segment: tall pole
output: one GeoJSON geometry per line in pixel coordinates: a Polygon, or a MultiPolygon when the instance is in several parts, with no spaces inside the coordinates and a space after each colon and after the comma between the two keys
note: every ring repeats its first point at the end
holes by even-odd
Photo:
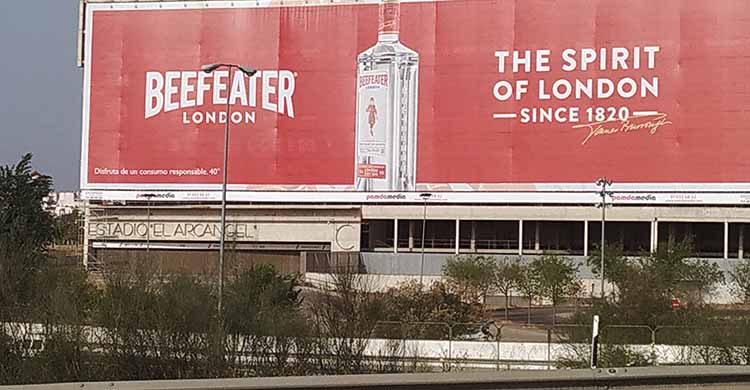
{"type": "MultiPolygon", "coordinates": [[[[147,199],[147,221],[146,244],[146,260],[150,262],[150,234],[151,226],[150,222],[151,218],[151,206],[153,197],[156,196],[154,193],[143,194],[147,199]]],[[[162,275],[162,265],[160,259],[159,263],[159,267],[158,271],[159,273],[159,277],[163,276],[162,275]]]]}
{"type": "Polygon", "coordinates": [[[426,222],[427,199],[431,197],[431,193],[423,193],[419,195],[423,200],[423,213],[422,228],[421,251],[420,276],[420,289],[423,285],[424,265],[425,254],[426,222]]]}
{"type": "Polygon", "coordinates": [[[601,270],[600,279],[600,297],[604,300],[605,294],[605,234],[606,212],[607,203],[606,202],[606,196],[612,194],[607,191],[607,187],[612,185],[612,181],[604,177],[597,179],[596,184],[601,187],[599,193],[601,197],[601,202],[600,206],[602,210],[601,234],[600,255],[600,272],[601,270]]]}
{"type": "MultiPolygon", "coordinates": [[[[223,306],[224,267],[225,234],[226,220],[226,203],[227,185],[228,173],[227,175],[228,159],[229,127],[230,119],[230,101],[228,92],[226,103],[226,114],[224,134],[223,157],[223,167],[222,171],[223,175],[222,188],[221,217],[220,226],[220,244],[219,267],[218,305],[218,313],[221,317],[223,306]]],[[[229,65],[228,68],[229,78],[231,81],[231,74],[233,66],[229,65]]]]}
{"type": "MultiPolygon", "coordinates": [[[[223,153],[222,188],[220,239],[219,264],[218,310],[219,315],[222,315],[223,303],[224,269],[225,232],[226,224],[226,203],[228,172],[228,157],[229,131],[231,118],[230,111],[230,94],[228,90],[227,94],[226,103],[223,153]]],[[[201,72],[210,73],[221,67],[226,67],[228,70],[228,79],[232,81],[232,70],[237,69],[243,73],[248,77],[252,77],[258,71],[251,67],[238,64],[216,63],[201,66],[201,72]]]]}
{"type": "Polygon", "coordinates": [[[146,247],[147,259],[149,259],[150,245],[150,230],[151,208],[151,200],[154,194],[146,194],[147,198],[148,198],[147,207],[147,228],[146,243],[146,247]]]}
{"type": "Polygon", "coordinates": [[[420,275],[420,286],[424,285],[423,284],[424,264],[425,248],[426,226],[426,215],[427,199],[426,196],[423,200],[423,215],[421,241],[421,252],[420,275]]]}
{"type": "Polygon", "coordinates": [[[150,225],[151,209],[151,205],[153,197],[157,195],[153,193],[148,193],[143,195],[147,200],[147,221],[146,244],[146,254],[148,260],[148,256],[150,249],[150,225]]]}
{"type": "Polygon", "coordinates": [[[603,300],[605,295],[604,286],[605,281],[604,277],[605,265],[605,233],[606,211],[606,195],[603,188],[601,192],[602,202],[602,207],[601,238],[600,254],[601,280],[601,293],[600,295],[603,300]]]}

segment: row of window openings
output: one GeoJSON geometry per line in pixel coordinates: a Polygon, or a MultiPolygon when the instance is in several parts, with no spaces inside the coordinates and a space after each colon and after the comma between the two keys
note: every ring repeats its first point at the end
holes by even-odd
{"type": "MultiPolygon", "coordinates": [[[[525,253],[555,251],[577,255],[584,255],[584,222],[524,221],[522,248],[525,253]]],[[[458,242],[459,252],[477,252],[518,253],[518,221],[459,221],[458,242]]],[[[659,222],[657,236],[660,244],[691,237],[697,255],[703,257],[724,257],[724,223],[693,223],[659,222]]],[[[637,255],[648,251],[651,244],[651,222],[624,222],[612,221],[605,224],[605,238],[608,243],[620,243],[627,255],[637,255]]],[[[424,250],[434,252],[448,252],[456,250],[456,220],[427,220],[424,235],[424,250]]],[[[363,222],[361,246],[363,251],[392,251],[394,246],[394,220],[371,220],[363,222]]],[[[398,220],[398,251],[422,251],[422,220],[398,220]]],[[[732,223],[729,227],[728,252],[736,257],[740,254],[740,245],[745,253],[750,247],[740,232],[746,224],[732,223]]],[[[588,224],[588,248],[593,249],[601,240],[601,222],[591,220],[588,224]]]]}

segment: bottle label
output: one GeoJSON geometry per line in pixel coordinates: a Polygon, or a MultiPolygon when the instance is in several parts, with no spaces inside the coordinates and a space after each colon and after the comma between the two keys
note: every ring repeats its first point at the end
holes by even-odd
{"type": "Polygon", "coordinates": [[[369,167],[360,167],[359,177],[384,178],[385,174],[387,151],[386,147],[388,127],[387,105],[390,80],[389,72],[383,71],[367,71],[359,73],[358,82],[358,100],[357,115],[358,127],[357,152],[360,157],[368,157],[373,165],[369,167]]]}
{"type": "Polygon", "coordinates": [[[383,0],[379,7],[379,34],[396,34],[399,32],[400,4],[398,0],[383,0]]]}

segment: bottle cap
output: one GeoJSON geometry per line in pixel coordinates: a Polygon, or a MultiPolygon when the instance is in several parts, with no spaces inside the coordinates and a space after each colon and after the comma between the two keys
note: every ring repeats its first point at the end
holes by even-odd
{"type": "Polygon", "coordinates": [[[398,34],[399,30],[400,4],[399,0],[382,0],[379,6],[379,34],[398,34]]]}

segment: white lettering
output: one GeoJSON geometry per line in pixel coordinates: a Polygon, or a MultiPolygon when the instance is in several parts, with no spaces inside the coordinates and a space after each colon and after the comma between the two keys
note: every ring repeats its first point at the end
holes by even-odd
{"type": "Polygon", "coordinates": [[[247,107],[247,95],[245,85],[244,74],[238,71],[234,73],[229,101],[229,105],[235,105],[238,99],[240,100],[240,104],[247,107]]]}
{"type": "Polygon", "coordinates": [[[564,62],[562,69],[565,71],[572,71],[576,69],[577,63],[574,57],[576,53],[576,49],[565,49],[562,53],[562,58],[564,62]]]}
{"type": "Polygon", "coordinates": [[[498,59],[498,72],[500,73],[504,73],[505,71],[505,59],[509,56],[509,52],[507,51],[495,51],[494,54],[498,59]]]}
{"type": "Polygon", "coordinates": [[[562,79],[558,79],[553,85],[553,93],[556,98],[562,100],[567,98],[571,95],[572,87],[569,81],[562,79]],[[562,86],[562,91],[560,90],[562,86]]]}
{"type": "Polygon", "coordinates": [[[292,96],[295,89],[295,81],[294,74],[290,71],[284,70],[279,72],[278,97],[278,109],[279,113],[286,113],[289,118],[294,118],[294,110],[292,100],[292,96]]]}
{"type": "Polygon", "coordinates": [[[180,80],[180,72],[173,71],[169,71],[165,73],[165,89],[164,108],[164,112],[168,112],[179,108],[179,102],[172,101],[172,97],[178,93],[178,86],[174,85],[174,81],[180,80]]]}
{"type": "Polygon", "coordinates": [[[509,82],[505,80],[501,80],[496,83],[493,89],[493,93],[495,98],[500,101],[505,101],[509,99],[512,95],[513,91],[512,86],[509,82]],[[501,89],[505,89],[505,91],[501,93],[501,89]]]}
{"type": "Polygon", "coordinates": [[[197,87],[197,91],[196,102],[197,106],[202,106],[204,101],[204,97],[206,92],[210,91],[210,86],[205,82],[206,78],[210,77],[210,74],[203,72],[198,73],[197,87]]]}
{"type": "Polygon", "coordinates": [[[588,65],[594,63],[596,59],[596,51],[593,49],[589,48],[585,48],[581,50],[581,70],[585,71],[588,70],[588,65]]]}
{"type": "Polygon", "coordinates": [[[262,75],[262,108],[268,110],[278,112],[277,105],[271,101],[271,95],[276,93],[276,88],[271,84],[271,80],[278,78],[278,71],[264,71],[262,75]]]}
{"type": "Polygon", "coordinates": [[[531,50],[525,50],[523,56],[519,56],[519,51],[514,51],[512,60],[513,66],[513,72],[516,73],[519,71],[519,65],[524,65],[524,72],[530,72],[531,68],[531,50]]]}
{"type": "MultiPolygon", "coordinates": [[[[291,118],[295,118],[295,113],[293,97],[296,90],[296,73],[290,70],[268,70],[258,72],[249,78],[239,71],[232,75],[226,71],[217,71],[211,74],[194,71],[184,71],[146,72],[145,77],[144,116],[150,118],[162,112],[167,112],[194,107],[200,107],[205,104],[222,105],[227,104],[246,107],[255,107],[259,104],[263,109],[286,115],[291,118]]],[[[204,117],[193,120],[191,111],[180,115],[183,123],[217,121],[217,112],[203,112],[197,115],[204,117]]],[[[518,81],[516,93],[519,98],[526,90],[527,81],[518,81]]],[[[248,112],[238,120],[246,122],[254,121],[254,113],[248,112]]],[[[234,115],[231,120],[236,120],[234,115]]]]}
{"type": "Polygon", "coordinates": [[[627,70],[628,68],[626,61],[629,55],[628,48],[616,47],[612,49],[612,70],[616,70],[620,69],[627,70]]]}
{"type": "Polygon", "coordinates": [[[546,49],[536,50],[536,72],[550,72],[549,60],[550,50],[546,49]]]}
{"type": "Polygon", "coordinates": [[[145,118],[149,118],[157,114],[161,111],[163,104],[163,99],[162,89],[164,85],[164,81],[162,75],[157,72],[146,72],[146,88],[145,111],[145,118]]]}
{"type": "Polygon", "coordinates": [[[608,79],[602,78],[597,80],[597,98],[608,98],[612,96],[615,90],[613,82],[608,79]],[[608,88],[605,93],[605,86],[608,88]]]}
{"type": "Polygon", "coordinates": [[[196,76],[196,72],[191,71],[182,72],[181,78],[180,91],[180,107],[182,108],[191,107],[195,106],[195,100],[189,98],[189,94],[195,91],[195,87],[190,83],[190,79],[195,78],[196,76]]]}
{"type": "Polygon", "coordinates": [[[584,95],[589,98],[592,98],[593,80],[589,79],[585,80],[585,83],[581,82],[581,80],[576,79],[575,96],[576,99],[580,99],[584,95]]]}
{"type": "Polygon", "coordinates": [[[226,97],[221,97],[221,92],[228,89],[226,83],[222,82],[222,78],[228,79],[229,75],[228,71],[213,71],[213,105],[224,105],[228,102],[226,97]]]}
{"type": "Polygon", "coordinates": [[[543,80],[539,80],[539,99],[542,100],[549,100],[551,99],[551,95],[545,91],[545,81],[543,80]]]}
{"type": "Polygon", "coordinates": [[[657,97],[659,96],[658,89],[659,91],[659,85],[658,81],[659,81],[658,77],[653,77],[650,84],[647,79],[641,76],[641,92],[640,97],[646,97],[646,92],[650,92],[652,96],[657,97]]]}
{"type": "Polygon", "coordinates": [[[644,46],[643,51],[647,53],[648,60],[647,61],[648,66],[647,64],[648,69],[653,69],[655,65],[655,54],[659,52],[661,47],[657,46],[644,46]]]}
{"type": "Polygon", "coordinates": [[[624,98],[630,98],[635,95],[637,91],[637,87],[636,83],[632,78],[626,77],[619,81],[617,85],[617,91],[618,95],[624,98]],[[629,90],[626,90],[625,86],[629,86],[629,90]]]}

